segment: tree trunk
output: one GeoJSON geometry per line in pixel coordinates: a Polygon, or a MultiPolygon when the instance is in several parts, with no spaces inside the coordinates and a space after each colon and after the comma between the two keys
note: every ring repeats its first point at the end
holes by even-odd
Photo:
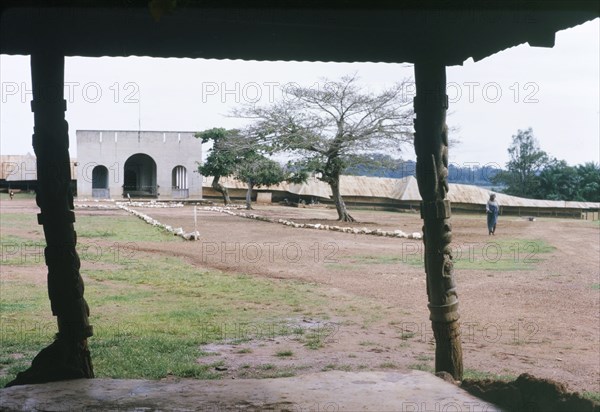
{"type": "Polygon", "coordinates": [[[250,181],[248,181],[247,184],[248,190],[247,188],[246,199],[246,208],[247,210],[251,210],[252,208],[251,204],[251,200],[253,188],[253,183],[250,181]]]}
{"type": "Polygon", "coordinates": [[[445,91],[446,85],[445,67],[441,62],[432,61],[415,63],[416,96],[414,102],[416,116],[415,123],[415,149],[417,156],[417,181],[422,199],[421,208],[421,216],[424,221],[425,269],[427,276],[427,290],[430,314],[436,345],[435,366],[436,372],[445,371],[449,373],[457,380],[461,380],[463,373],[462,354],[458,308],[458,299],[453,274],[453,265],[450,245],[451,237],[450,204],[446,197],[448,189],[448,144],[447,127],[445,121],[448,102],[445,91]]]}
{"type": "Polygon", "coordinates": [[[340,193],[339,184],[340,179],[339,175],[332,178],[329,182],[332,193],[332,196],[335,203],[338,215],[338,220],[345,222],[354,222],[356,221],[348,212],[344,201],[340,193]]]}
{"type": "Polygon", "coordinates": [[[211,185],[213,189],[222,194],[224,202],[224,205],[228,205],[232,203],[231,202],[227,188],[219,183],[219,180],[221,176],[217,175],[213,177],[213,180],[211,185]]]}

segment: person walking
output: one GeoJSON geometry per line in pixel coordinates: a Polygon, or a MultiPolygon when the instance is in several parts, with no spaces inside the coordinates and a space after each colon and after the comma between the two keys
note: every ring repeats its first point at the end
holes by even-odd
{"type": "Polygon", "coordinates": [[[495,235],[496,226],[499,212],[499,205],[496,200],[496,195],[492,193],[486,205],[487,221],[489,235],[495,235]]]}

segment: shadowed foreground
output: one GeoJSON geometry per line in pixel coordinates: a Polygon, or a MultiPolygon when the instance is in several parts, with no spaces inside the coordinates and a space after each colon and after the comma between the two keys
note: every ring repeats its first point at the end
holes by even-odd
{"type": "Polygon", "coordinates": [[[203,380],[187,380],[167,381],[88,379],[7,388],[0,391],[0,409],[12,411],[35,410],[117,410],[121,411],[138,410],[152,411],[156,410],[247,411],[269,410],[274,411],[404,411],[441,410],[454,406],[452,410],[493,411],[498,409],[474,397],[457,387],[426,372],[414,371],[405,374],[394,372],[348,372],[333,371],[290,378],[207,381],[203,380]]]}

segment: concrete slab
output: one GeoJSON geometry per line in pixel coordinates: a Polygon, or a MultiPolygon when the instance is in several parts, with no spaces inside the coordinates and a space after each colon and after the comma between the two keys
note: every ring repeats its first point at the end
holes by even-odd
{"type": "Polygon", "coordinates": [[[203,411],[211,412],[232,411],[291,411],[296,412],[379,411],[420,411],[499,411],[496,407],[477,399],[461,389],[426,372],[414,371],[408,373],[390,372],[350,372],[333,371],[288,378],[207,381],[190,379],[167,381],[130,380],[114,379],[75,380],[37,385],[29,385],[0,389],[0,409],[7,411],[203,411]]]}

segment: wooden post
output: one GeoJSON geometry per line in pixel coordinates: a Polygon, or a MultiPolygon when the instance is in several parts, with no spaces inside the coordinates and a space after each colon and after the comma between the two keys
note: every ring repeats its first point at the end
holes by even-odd
{"type": "Polygon", "coordinates": [[[42,350],[34,359],[30,368],[18,374],[16,379],[6,384],[9,386],[79,378],[90,378],[94,377],[87,341],[93,331],[88,321],[89,309],[83,297],[84,287],[79,271],[80,260],[76,250],[76,235],[73,224],[75,220],[73,200],[71,189],[71,173],[69,153],[68,125],[65,119],[66,103],[64,99],[64,55],[49,48],[31,54],[32,89],[33,99],[31,103],[34,119],[33,147],[36,155],[37,169],[37,183],[36,201],[40,209],[37,222],[43,226],[46,243],[45,258],[48,269],[48,291],[53,315],[57,316],[58,330],[54,343],[42,350]]]}
{"type": "Polygon", "coordinates": [[[197,219],[197,205],[194,205],[194,240],[198,240],[197,219]]]}
{"type": "Polygon", "coordinates": [[[415,124],[415,148],[417,157],[416,172],[419,190],[422,198],[421,207],[421,216],[424,221],[423,238],[425,249],[425,269],[427,277],[427,291],[429,303],[430,317],[436,343],[435,366],[436,372],[445,371],[449,373],[457,380],[462,380],[463,370],[457,295],[453,275],[453,265],[450,244],[451,240],[450,203],[446,198],[448,190],[448,133],[445,120],[448,103],[446,92],[446,77],[444,64],[436,61],[422,61],[415,64],[416,95],[414,105],[416,115],[415,124]]]}

